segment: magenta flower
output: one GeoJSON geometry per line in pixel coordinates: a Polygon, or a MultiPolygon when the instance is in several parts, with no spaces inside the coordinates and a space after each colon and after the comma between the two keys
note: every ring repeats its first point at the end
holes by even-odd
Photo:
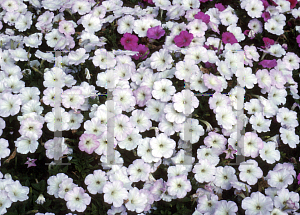
{"type": "Polygon", "coordinates": [[[271,45],[274,45],[275,41],[269,38],[265,37],[263,39],[265,46],[261,47],[264,48],[270,48],[271,45]]]}
{"type": "Polygon", "coordinates": [[[239,43],[238,42],[234,35],[230,32],[224,32],[222,35],[222,40],[224,44],[230,43],[231,45],[235,43],[239,43]]]}
{"type": "Polygon", "coordinates": [[[154,0],[142,0],[149,3],[150,4],[154,4],[153,1],[154,0]]]}
{"type": "Polygon", "coordinates": [[[222,151],[227,154],[226,155],[225,159],[231,158],[229,159],[234,159],[234,156],[233,155],[238,151],[234,149],[233,148],[230,144],[228,148],[229,149],[222,151]]]}
{"type": "Polygon", "coordinates": [[[195,20],[196,19],[200,19],[207,24],[210,22],[210,16],[200,11],[198,13],[194,15],[195,20]]]}
{"type": "Polygon", "coordinates": [[[266,0],[262,0],[263,6],[264,4],[264,9],[266,9],[269,5],[268,1],[266,0]]]}
{"type": "Polygon", "coordinates": [[[26,158],[29,160],[24,163],[28,165],[27,168],[31,167],[32,166],[36,166],[35,161],[38,159],[32,159],[28,157],[26,158]]]}
{"type": "Polygon", "coordinates": [[[296,38],[296,40],[298,44],[299,48],[300,46],[300,33],[296,38]]]}
{"type": "Polygon", "coordinates": [[[179,47],[188,46],[191,42],[193,38],[194,38],[192,33],[188,33],[187,31],[181,31],[179,35],[175,36],[174,40],[175,44],[179,47]]]}
{"type": "Polygon", "coordinates": [[[138,45],[134,47],[133,47],[132,51],[138,51],[139,53],[131,57],[134,58],[136,60],[140,59],[141,57],[143,60],[146,59],[149,53],[149,48],[142,44],[140,44],[138,45]]]}
{"type": "Polygon", "coordinates": [[[277,62],[274,58],[273,60],[264,60],[259,63],[259,65],[262,65],[262,67],[267,68],[272,68],[276,66],[277,66],[277,62]]]}
{"type": "Polygon", "coordinates": [[[290,3],[290,9],[292,9],[296,6],[297,2],[297,0],[288,0],[290,3]]]}
{"type": "Polygon", "coordinates": [[[262,14],[262,18],[263,17],[265,22],[271,18],[270,13],[269,12],[265,12],[262,14]]]}
{"type": "Polygon", "coordinates": [[[215,7],[221,12],[225,10],[225,8],[222,3],[218,3],[214,5],[216,6],[215,7]]]}
{"type": "Polygon", "coordinates": [[[123,45],[126,50],[132,50],[132,48],[138,45],[138,37],[129,33],[125,33],[121,39],[120,41],[122,45],[123,45]]]}
{"type": "Polygon", "coordinates": [[[100,143],[98,142],[97,137],[95,134],[87,134],[85,133],[81,135],[80,138],[79,146],[78,146],[81,151],[84,151],[88,153],[88,154],[92,154],[94,150],[95,150],[99,147],[100,143]]]}
{"type": "Polygon", "coordinates": [[[161,26],[154,26],[156,27],[149,28],[147,31],[147,37],[153,39],[160,39],[163,35],[164,37],[165,31],[161,26]]]}
{"type": "Polygon", "coordinates": [[[247,36],[248,36],[248,35],[250,31],[251,30],[246,30],[242,33],[247,36]]]}

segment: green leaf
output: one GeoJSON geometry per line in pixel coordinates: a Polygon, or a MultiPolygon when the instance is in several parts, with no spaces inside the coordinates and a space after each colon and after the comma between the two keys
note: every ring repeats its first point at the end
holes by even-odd
{"type": "Polygon", "coordinates": [[[31,185],[35,190],[40,191],[41,191],[41,189],[40,184],[34,183],[36,184],[31,184],[31,185]]]}
{"type": "Polygon", "coordinates": [[[92,213],[90,214],[94,215],[98,215],[98,213],[96,205],[92,203],[92,213]]]}

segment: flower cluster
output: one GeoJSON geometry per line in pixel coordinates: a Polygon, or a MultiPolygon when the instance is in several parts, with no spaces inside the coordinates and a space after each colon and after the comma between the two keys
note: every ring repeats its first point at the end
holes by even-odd
{"type": "MultiPolygon", "coordinates": [[[[299,214],[299,189],[294,188],[300,184],[299,161],[287,159],[299,148],[299,97],[298,93],[300,54],[296,47],[300,45],[299,25],[300,9],[298,0],[244,0],[237,2],[230,1],[216,4],[210,0],[146,0],[133,8],[125,6],[125,1],[117,0],[94,1],[4,0],[0,2],[0,158],[7,158],[3,166],[16,156],[27,156],[28,171],[41,166],[39,160],[53,160],[47,171],[47,196],[40,195],[35,202],[40,205],[52,198],[65,202],[69,214],[88,211],[93,213],[100,200],[110,207],[106,214],[150,214],[159,207],[160,201],[175,202],[179,199],[189,203],[192,196],[194,202],[186,214],[234,215],[243,211],[246,215],[267,214],[299,214]],[[70,172],[57,168],[55,174],[52,165],[66,157],[75,167],[70,172]],[[107,100],[99,95],[106,90],[107,100]],[[125,49],[112,51],[112,46],[125,49]],[[119,41],[109,41],[116,37],[119,41]]],[[[11,176],[0,172],[0,214],[5,214],[14,202],[27,200],[32,194],[27,186],[22,186],[22,178],[14,181],[11,176]]]]}

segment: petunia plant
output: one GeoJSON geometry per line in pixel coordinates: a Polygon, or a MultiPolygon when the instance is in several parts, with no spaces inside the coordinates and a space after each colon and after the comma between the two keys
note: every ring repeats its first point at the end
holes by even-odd
{"type": "Polygon", "coordinates": [[[299,203],[300,160],[299,155],[299,130],[300,6],[299,0],[183,0],[84,0],[41,0],[1,0],[0,5],[0,196],[0,214],[70,215],[127,214],[191,214],[196,215],[249,214],[300,214],[299,203]]]}

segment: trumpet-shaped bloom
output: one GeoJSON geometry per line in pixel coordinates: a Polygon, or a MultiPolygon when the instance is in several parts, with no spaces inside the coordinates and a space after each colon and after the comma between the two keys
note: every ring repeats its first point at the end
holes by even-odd
{"type": "Polygon", "coordinates": [[[84,181],[84,182],[87,186],[88,191],[92,194],[103,193],[103,188],[108,179],[105,172],[101,170],[94,170],[93,174],[91,174],[87,175],[84,181]]]}
{"type": "Polygon", "coordinates": [[[152,149],[152,155],[155,157],[159,157],[159,158],[163,157],[166,158],[170,158],[172,155],[176,145],[176,142],[172,139],[168,138],[166,134],[162,133],[156,137],[152,137],[150,141],[150,145],[152,149]]]}
{"type": "Polygon", "coordinates": [[[263,160],[270,164],[276,163],[275,162],[280,160],[280,153],[277,149],[276,151],[276,143],[274,142],[265,142],[264,145],[263,149],[261,149],[259,150],[260,156],[262,159],[263,160]]]}
{"type": "Polygon", "coordinates": [[[157,69],[159,71],[163,71],[172,67],[172,62],[174,61],[171,56],[166,49],[160,49],[160,51],[157,51],[152,54],[150,58],[151,62],[150,64],[152,69],[157,69]]]}
{"type": "Polygon", "coordinates": [[[246,181],[249,185],[253,185],[257,183],[257,180],[263,176],[263,172],[262,171],[258,165],[258,163],[254,160],[250,159],[252,160],[247,160],[246,162],[242,162],[239,166],[239,170],[240,172],[239,176],[242,181],[246,181]]]}
{"type": "Polygon", "coordinates": [[[84,212],[86,209],[87,205],[89,205],[91,201],[91,197],[86,193],[85,193],[83,188],[79,187],[74,187],[73,190],[70,191],[66,193],[64,197],[65,201],[67,201],[67,207],[72,211],[84,212]]]}
{"type": "Polygon", "coordinates": [[[3,138],[0,138],[0,158],[4,158],[7,157],[10,153],[10,149],[8,148],[9,144],[7,140],[3,138]]]}
{"type": "Polygon", "coordinates": [[[168,79],[162,79],[159,81],[154,82],[152,94],[155,99],[159,99],[163,102],[168,102],[170,99],[171,101],[172,96],[176,91],[175,87],[173,86],[171,81],[168,79]]]}
{"type": "Polygon", "coordinates": [[[194,37],[192,33],[188,33],[187,31],[181,31],[179,35],[175,36],[174,41],[175,43],[178,47],[189,46],[191,42],[194,37]]]}
{"type": "Polygon", "coordinates": [[[246,215],[263,214],[270,214],[270,210],[271,212],[273,209],[273,202],[271,198],[267,196],[267,197],[261,193],[259,192],[254,192],[253,194],[252,192],[250,197],[246,197],[242,202],[242,208],[247,211],[245,213],[246,215]]]}
{"type": "Polygon", "coordinates": [[[20,106],[22,103],[22,102],[18,95],[16,95],[9,93],[3,93],[0,98],[0,116],[3,117],[7,117],[11,115],[12,116],[16,115],[20,110],[20,106]]]}
{"type": "Polygon", "coordinates": [[[138,45],[138,37],[135,35],[133,35],[129,33],[125,33],[121,39],[120,41],[122,45],[123,45],[126,50],[131,50],[138,45]]]}
{"type": "Polygon", "coordinates": [[[128,191],[123,187],[123,183],[120,181],[115,181],[113,182],[108,182],[104,185],[103,190],[104,196],[104,200],[106,203],[113,204],[114,207],[118,207],[122,206],[124,200],[128,198],[128,191]]]}
{"type": "Polygon", "coordinates": [[[199,101],[190,90],[183,90],[180,92],[175,94],[172,99],[174,107],[175,110],[181,113],[181,112],[187,115],[192,113],[194,110],[194,108],[197,108],[199,104],[199,101]]]}
{"type": "Polygon", "coordinates": [[[97,136],[94,134],[82,134],[80,138],[79,146],[78,146],[81,151],[84,151],[88,153],[88,154],[92,154],[94,151],[94,150],[98,148],[100,144],[98,140],[97,141],[97,136]]]}
{"type": "Polygon", "coordinates": [[[23,201],[27,200],[29,198],[28,196],[29,192],[29,188],[25,186],[22,186],[20,182],[18,180],[13,182],[5,186],[5,190],[7,193],[9,198],[12,202],[23,201]]]}
{"type": "Polygon", "coordinates": [[[191,185],[190,181],[188,180],[186,175],[180,175],[178,176],[174,176],[168,179],[167,184],[166,182],[168,192],[169,194],[177,197],[178,198],[183,198],[186,196],[187,192],[190,192],[192,188],[191,185]]]}
{"type": "Polygon", "coordinates": [[[161,26],[154,26],[156,27],[152,27],[147,30],[147,37],[153,39],[160,39],[163,35],[164,37],[165,32],[166,31],[162,29],[161,26]]]}

